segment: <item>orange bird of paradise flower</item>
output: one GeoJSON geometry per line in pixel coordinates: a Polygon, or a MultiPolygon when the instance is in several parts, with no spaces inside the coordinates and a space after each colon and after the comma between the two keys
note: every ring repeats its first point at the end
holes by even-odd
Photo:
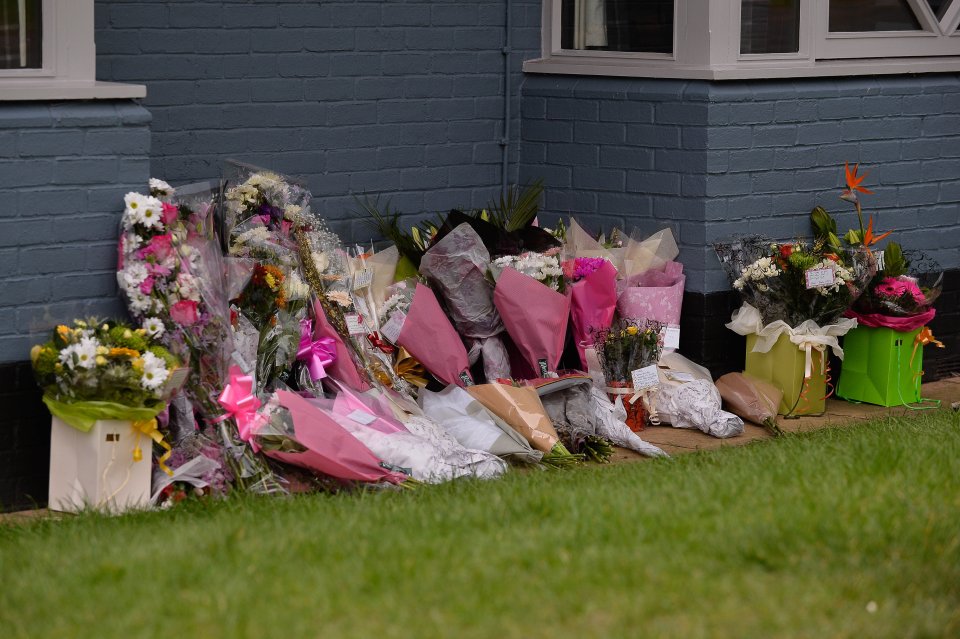
{"type": "Polygon", "coordinates": [[[856,201],[856,192],[858,191],[867,194],[872,194],[873,192],[864,187],[860,186],[867,174],[857,175],[859,164],[855,165],[852,172],[848,163],[845,163],[845,173],[847,188],[841,195],[842,198],[856,201]]]}
{"type": "Polygon", "coordinates": [[[871,215],[869,219],[868,226],[864,235],[863,241],[863,245],[868,247],[877,243],[891,234],[892,230],[876,236],[873,235],[873,216],[871,215]]]}

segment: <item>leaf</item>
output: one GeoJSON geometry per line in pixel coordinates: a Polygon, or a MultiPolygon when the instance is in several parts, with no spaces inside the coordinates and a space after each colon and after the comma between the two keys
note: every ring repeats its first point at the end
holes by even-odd
{"type": "Polygon", "coordinates": [[[837,229],[836,221],[832,217],[826,210],[817,205],[811,212],[810,217],[815,237],[820,238],[826,238],[832,234],[835,236],[837,229]]]}
{"type": "Polygon", "coordinates": [[[857,245],[862,243],[859,231],[851,229],[843,236],[844,241],[851,245],[857,245]]]}
{"type": "Polygon", "coordinates": [[[544,189],[542,180],[537,180],[533,184],[523,187],[515,185],[507,189],[506,194],[501,194],[498,202],[491,202],[484,212],[489,214],[490,222],[508,231],[515,231],[529,226],[536,217],[539,210],[539,201],[544,189]]]}
{"type": "Polygon", "coordinates": [[[389,201],[384,205],[381,212],[379,198],[373,199],[367,197],[363,199],[354,198],[361,210],[353,212],[361,214],[365,213],[370,218],[366,222],[384,237],[396,245],[400,255],[406,257],[418,267],[424,251],[419,244],[413,234],[404,232],[400,226],[401,213],[391,209],[389,201]]]}
{"type": "Polygon", "coordinates": [[[888,277],[896,277],[906,273],[908,265],[904,257],[901,246],[895,242],[889,242],[884,250],[884,274],[888,277]]]}

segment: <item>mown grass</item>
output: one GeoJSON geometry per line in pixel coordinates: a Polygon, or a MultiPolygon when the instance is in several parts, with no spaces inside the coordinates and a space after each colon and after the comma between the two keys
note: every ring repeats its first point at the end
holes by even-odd
{"type": "Polygon", "coordinates": [[[960,637],[960,430],[945,410],[910,420],[894,419],[662,461],[563,472],[515,473],[495,483],[463,482],[401,493],[265,498],[242,497],[114,518],[94,516],[0,527],[0,636],[5,637],[577,637],[960,637]]]}

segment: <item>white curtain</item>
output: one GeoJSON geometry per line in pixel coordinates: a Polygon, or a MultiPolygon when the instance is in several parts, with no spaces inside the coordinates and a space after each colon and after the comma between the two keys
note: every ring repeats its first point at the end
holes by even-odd
{"type": "Polygon", "coordinates": [[[588,47],[607,47],[607,41],[605,7],[605,0],[575,0],[574,49],[584,49],[588,47]]]}

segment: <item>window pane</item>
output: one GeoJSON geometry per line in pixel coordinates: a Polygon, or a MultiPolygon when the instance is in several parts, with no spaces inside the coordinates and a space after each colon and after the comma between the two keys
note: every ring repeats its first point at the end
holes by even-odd
{"type": "Polygon", "coordinates": [[[561,45],[562,49],[601,50],[634,52],[673,53],[674,0],[561,0],[561,45]]]}
{"type": "Polygon", "coordinates": [[[951,4],[951,0],[926,0],[938,20],[942,19],[951,4]]]}
{"type": "Polygon", "coordinates": [[[746,54],[779,53],[794,53],[799,52],[800,0],[743,0],[741,10],[741,37],[740,52],[746,54]]]}
{"type": "Polygon", "coordinates": [[[832,0],[829,4],[829,31],[834,32],[908,31],[921,30],[921,26],[906,0],[832,0]]]}
{"type": "Polygon", "coordinates": [[[37,68],[42,67],[42,43],[41,0],[0,0],[0,69],[37,68]]]}

